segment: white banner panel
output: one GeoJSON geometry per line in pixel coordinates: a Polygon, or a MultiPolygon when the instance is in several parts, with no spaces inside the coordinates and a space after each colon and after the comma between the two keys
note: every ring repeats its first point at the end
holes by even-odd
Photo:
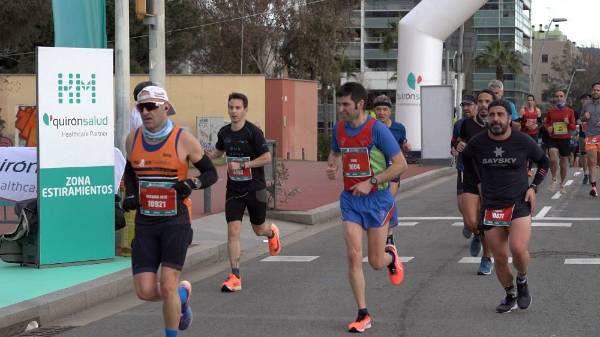
{"type": "Polygon", "coordinates": [[[421,86],[420,90],[421,96],[421,112],[422,126],[421,130],[422,144],[421,154],[423,160],[432,159],[446,159],[450,160],[451,156],[449,143],[452,137],[453,98],[454,93],[451,86],[421,86]]]}
{"type": "MultiPolygon", "coordinates": [[[[35,198],[37,197],[37,173],[38,169],[37,162],[37,148],[31,147],[0,147],[0,200],[5,200],[15,202],[35,198]]],[[[124,157],[119,149],[115,147],[114,152],[115,169],[114,170],[114,190],[118,191],[121,179],[123,175],[126,162],[124,157]]]]}
{"type": "Polygon", "coordinates": [[[37,149],[32,147],[0,147],[0,199],[14,202],[37,197],[37,149]]]}
{"type": "Polygon", "coordinates": [[[38,90],[39,126],[40,168],[107,166],[114,166],[114,111],[113,88],[113,51],[109,49],[77,48],[60,48],[38,47],[38,90]]]}

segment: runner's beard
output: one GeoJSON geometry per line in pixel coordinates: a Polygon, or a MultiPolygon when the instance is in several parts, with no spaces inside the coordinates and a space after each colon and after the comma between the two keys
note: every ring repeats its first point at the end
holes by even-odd
{"type": "Polygon", "coordinates": [[[492,134],[497,136],[502,135],[506,133],[508,129],[508,124],[496,123],[491,123],[493,124],[488,124],[488,128],[492,134]]]}

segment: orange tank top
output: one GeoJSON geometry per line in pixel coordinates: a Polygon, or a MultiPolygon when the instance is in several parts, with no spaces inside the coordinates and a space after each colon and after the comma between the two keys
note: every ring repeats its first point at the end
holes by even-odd
{"type": "Polygon", "coordinates": [[[532,110],[534,111],[529,111],[527,107],[524,107],[523,110],[522,122],[521,128],[522,132],[524,132],[531,135],[537,135],[539,131],[538,128],[538,118],[537,109],[532,110]]]}
{"type": "Polygon", "coordinates": [[[162,222],[161,220],[169,220],[181,217],[183,212],[191,222],[191,201],[189,197],[183,200],[181,205],[172,186],[178,181],[187,179],[188,173],[188,165],[180,160],[177,151],[177,145],[182,129],[175,126],[165,140],[157,144],[150,144],[144,141],[140,127],[136,130],[129,158],[139,183],[140,209],[138,213],[142,217],[136,217],[136,223],[141,222],[149,223],[162,222]]]}

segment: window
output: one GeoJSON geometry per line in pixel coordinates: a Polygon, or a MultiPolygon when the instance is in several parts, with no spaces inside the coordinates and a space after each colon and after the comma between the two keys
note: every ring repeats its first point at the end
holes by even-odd
{"type": "Polygon", "coordinates": [[[542,54],[542,63],[548,63],[548,54],[542,54]]]}

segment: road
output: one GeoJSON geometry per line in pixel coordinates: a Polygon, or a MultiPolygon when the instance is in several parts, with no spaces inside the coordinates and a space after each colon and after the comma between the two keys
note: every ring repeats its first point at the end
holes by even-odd
{"type": "MultiPolygon", "coordinates": [[[[548,182],[540,187],[530,250],[532,258],[530,265],[529,279],[533,302],[529,310],[519,310],[506,314],[496,314],[495,307],[505,294],[493,274],[489,276],[477,276],[478,261],[469,264],[468,240],[462,237],[456,205],[454,176],[436,180],[403,194],[399,199],[401,225],[395,231],[400,255],[405,258],[405,281],[399,286],[391,286],[384,271],[372,271],[365,262],[368,307],[373,317],[373,326],[364,336],[405,336],[409,337],[446,336],[476,337],[495,336],[600,336],[600,322],[597,317],[600,300],[597,290],[600,252],[599,201],[588,196],[590,186],[581,184],[581,175],[570,175],[566,194],[560,196],[548,190],[548,182]]],[[[262,260],[267,256],[249,253],[242,265],[243,291],[236,293],[221,293],[219,287],[227,272],[227,263],[220,263],[188,274],[194,285],[192,301],[195,317],[192,327],[179,336],[347,336],[345,326],[356,316],[356,308],[347,279],[345,250],[338,221],[332,221],[309,229],[303,235],[284,246],[282,256],[313,256],[309,262],[268,262],[262,260]]],[[[141,336],[164,336],[161,307],[158,303],[141,304],[132,295],[51,324],[70,330],[58,335],[62,337],[141,336]]]]}

